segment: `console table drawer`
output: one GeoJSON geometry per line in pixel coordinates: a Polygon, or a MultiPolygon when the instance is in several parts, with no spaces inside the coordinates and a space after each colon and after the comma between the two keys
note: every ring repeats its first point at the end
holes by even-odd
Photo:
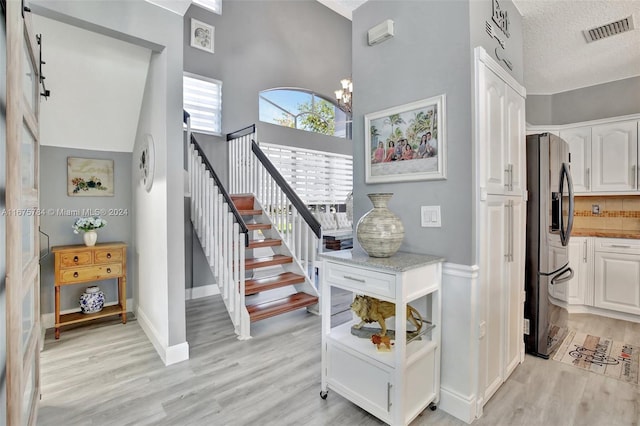
{"type": "Polygon", "coordinates": [[[325,271],[327,282],[334,284],[340,287],[351,289],[357,292],[371,292],[382,296],[391,297],[395,296],[395,275],[382,273],[356,267],[328,262],[327,261],[325,271]]]}
{"type": "Polygon", "coordinates": [[[96,266],[72,268],[63,270],[60,271],[60,284],[74,283],[81,282],[98,280],[114,278],[122,275],[122,264],[116,264],[111,264],[96,266]]]}
{"type": "Polygon", "coordinates": [[[94,255],[94,263],[99,264],[105,263],[120,262],[123,258],[123,254],[122,250],[110,250],[104,249],[102,250],[95,250],[94,255]]]}
{"type": "Polygon", "coordinates": [[[76,252],[72,252],[64,253],[60,255],[60,267],[71,267],[76,266],[89,265],[93,263],[92,255],[92,251],[80,251],[76,252]]]}

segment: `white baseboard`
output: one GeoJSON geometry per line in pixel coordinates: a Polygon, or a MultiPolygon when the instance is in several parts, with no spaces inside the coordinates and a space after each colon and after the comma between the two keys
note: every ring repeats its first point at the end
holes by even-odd
{"type": "Polygon", "coordinates": [[[209,285],[198,286],[192,287],[185,290],[185,300],[189,300],[201,298],[220,294],[220,288],[215,284],[207,284],[209,285]]]}
{"type": "Polygon", "coordinates": [[[637,323],[640,323],[640,316],[633,314],[606,309],[593,306],[573,304],[551,297],[548,299],[555,305],[566,309],[569,314],[589,314],[601,316],[616,319],[637,323]]]}
{"type": "Polygon", "coordinates": [[[185,361],[189,359],[189,346],[188,342],[184,342],[180,344],[167,347],[164,361],[166,366],[185,361]]]}
{"type": "Polygon", "coordinates": [[[475,420],[476,404],[476,396],[466,397],[454,391],[441,387],[440,392],[440,401],[438,405],[438,408],[459,419],[469,424],[475,420]]]}
{"type": "Polygon", "coordinates": [[[138,322],[166,366],[190,359],[189,358],[189,347],[187,342],[172,346],[166,345],[160,335],[157,331],[144,312],[143,312],[138,305],[135,312],[138,322]]]}
{"type": "MultiPolygon", "coordinates": [[[[51,313],[41,314],[41,328],[45,329],[53,328],[55,325],[55,313],[51,313]]],[[[132,305],[133,307],[133,299],[126,299],[127,308],[127,312],[133,312],[132,305]]],[[[60,314],[66,314],[71,313],[80,312],[80,308],[70,309],[61,311],[60,314]]],[[[113,306],[119,302],[113,302],[105,303],[104,307],[105,306],[113,306]]]]}

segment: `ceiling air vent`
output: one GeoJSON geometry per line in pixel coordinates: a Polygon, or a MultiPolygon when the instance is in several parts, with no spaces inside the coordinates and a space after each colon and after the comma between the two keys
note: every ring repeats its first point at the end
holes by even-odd
{"type": "Polygon", "coordinates": [[[629,31],[634,29],[633,15],[630,16],[611,23],[583,31],[585,37],[588,44],[589,43],[595,41],[621,33],[629,31]]]}

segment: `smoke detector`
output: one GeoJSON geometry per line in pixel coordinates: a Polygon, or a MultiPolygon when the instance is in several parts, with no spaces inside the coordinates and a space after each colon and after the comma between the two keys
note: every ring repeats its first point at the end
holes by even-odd
{"type": "Polygon", "coordinates": [[[634,24],[633,15],[630,16],[608,24],[586,30],[583,31],[587,43],[595,41],[618,34],[632,30],[635,28],[634,24]]]}

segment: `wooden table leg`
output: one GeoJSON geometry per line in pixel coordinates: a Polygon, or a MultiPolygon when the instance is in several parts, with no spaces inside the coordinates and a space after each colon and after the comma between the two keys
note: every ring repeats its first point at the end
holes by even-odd
{"type": "Polygon", "coordinates": [[[122,324],[126,324],[127,320],[126,307],[126,277],[124,276],[118,278],[118,284],[119,302],[122,309],[121,318],[122,324]]]}
{"type": "Polygon", "coordinates": [[[56,285],[55,288],[55,339],[59,339],[60,335],[60,329],[58,325],[60,324],[60,286],[56,285]]]}

